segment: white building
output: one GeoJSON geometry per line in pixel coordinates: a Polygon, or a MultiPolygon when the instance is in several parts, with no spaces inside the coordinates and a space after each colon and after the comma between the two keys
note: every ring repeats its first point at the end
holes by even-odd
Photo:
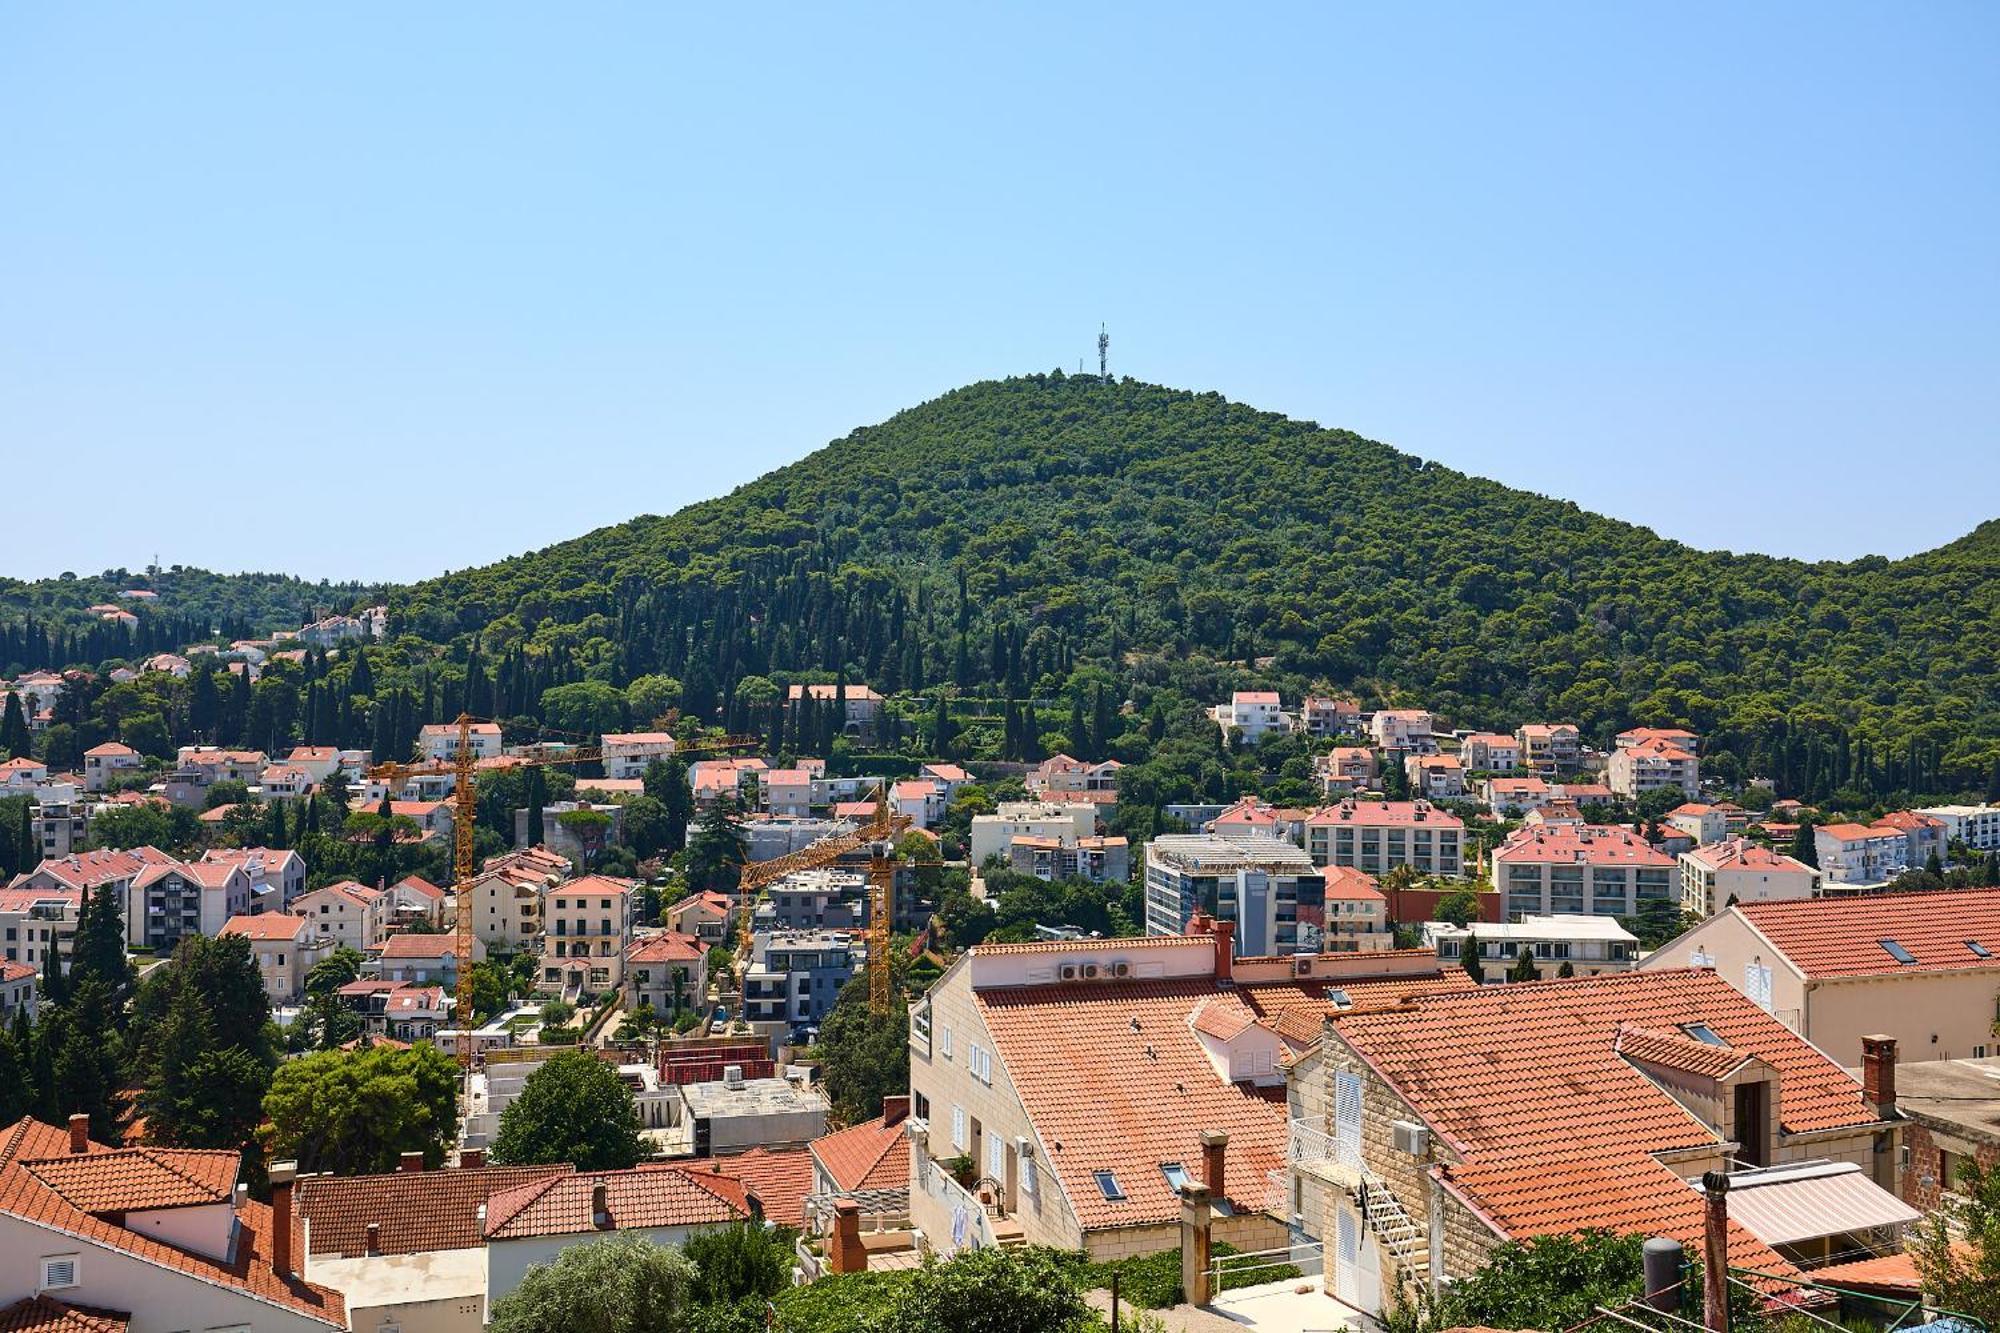
{"type": "Polygon", "coordinates": [[[677,743],[671,734],[663,732],[605,733],[601,738],[605,776],[612,779],[629,779],[642,778],[654,760],[668,761],[675,754],[677,743]]]}
{"type": "Polygon", "coordinates": [[[1560,914],[1526,917],[1514,923],[1479,923],[1465,927],[1434,921],[1423,924],[1423,939],[1445,962],[1461,962],[1469,939],[1476,941],[1486,982],[1504,981],[1506,970],[1516,965],[1521,949],[1527,948],[1536,965],[1538,980],[1556,977],[1567,963],[1575,976],[1588,976],[1632,970],[1639,954],[1638,939],[1610,916],[1560,914]]]}
{"type": "Polygon", "coordinates": [[[1679,855],[1682,910],[1704,917],[1712,916],[1733,902],[1760,902],[1810,898],[1819,894],[1821,872],[1790,857],[1739,837],[1701,846],[1679,855]]]}
{"type": "Polygon", "coordinates": [[[1606,782],[1612,792],[1629,800],[1635,800],[1651,791],[1664,788],[1675,788],[1691,799],[1699,795],[1699,762],[1694,752],[1684,748],[1663,737],[1654,737],[1631,745],[1621,745],[1613,750],[1606,765],[1606,782]]]}
{"type": "Polygon", "coordinates": [[[1377,747],[1386,751],[1422,754],[1437,753],[1438,744],[1433,733],[1434,717],[1429,711],[1418,709],[1385,709],[1375,712],[1370,723],[1372,737],[1377,747]]]}
{"type": "Polygon", "coordinates": [[[380,892],[352,881],[344,881],[298,896],[288,908],[291,913],[313,921],[317,930],[331,936],[338,946],[364,953],[382,944],[386,929],[386,905],[380,892]]]}
{"type": "Polygon", "coordinates": [[[970,822],[969,857],[975,867],[984,865],[990,856],[1008,857],[1014,839],[1022,836],[1053,838],[1073,844],[1077,839],[1096,836],[1098,810],[1094,804],[1086,803],[1002,802],[993,814],[974,816],[970,822]]]}
{"type": "Polygon", "coordinates": [[[1916,813],[1936,818],[1945,825],[1948,839],[1963,842],[1970,850],[1983,851],[2000,850],[2000,805],[1949,805],[1920,809],[1916,813]]]}
{"type": "Polygon", "coordinates": [[[1852,822],[1819,826],[1814,829],[1815,847],[1825,885],[1869,886],[1883,884],[1908,870],[1908,838],[1903,830],[1890,826],[1863,826],[1852,822]]]}
{"type": "MultiPolygon", "coordinates": [[[[456,757],[460,744],[460,727],[454,723],[424,725],[419,731],[419,748],[424,757],[435,762],[450,762],[456,757]]],[[[475,760],[499,756],[502,752],[502,733],[499,724],[490,722],[474,722],[469,725],[467,740],[475,760]]]]}
{"type": "Polygon", "coordinates": [[[1325,881],[1311,859],[1295,845],[1263,834],[1249,833],[1227,837],[1208,835],[1161,835],[1146,844],[1145,889],[1147,934],[1179,936],[1202,913],[1234,927],[1234,948],[1241,955],[1259,956],[1296,953],[1306,941],[1299,921],[1301,904],[1324,904],[1325,881]]]}
{"type": "Polygon", "coordinates": [[[1293,719],[1282,711],[1278,693],[1274,691],[1236,691],[1229,703],[1216,705],[1211,710],[1211,715],[1224,732],[1237,731],[1245,742],[1254,742],[1269,732],[1289,732],[1293,726],[1293,719]]]}

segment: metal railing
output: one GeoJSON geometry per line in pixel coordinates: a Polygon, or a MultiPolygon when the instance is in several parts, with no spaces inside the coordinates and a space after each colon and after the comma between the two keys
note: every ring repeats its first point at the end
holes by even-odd
{"type": "Polygon", "coordinates": [[[1331,1166],[1353,1175],[1352,1193],[1368,1226],[1399,1265],[1413,1269],[1427,1261],[1428,1234],[1410,1215],[1384,1180],[1370,1169],[1358,1145],[1322,1130],[1307,1121],[1295,1119],[1288,1122],[1287,1161],[1294,1169],[1317,1172],[1316,1168],[1331,1166]]]}
{"type": "Polygon", "coordinates": [[[1324,1244],[1317,1241],[1303,1241],[1280,1247],[1215,1256],[1207,1270],[1211,1280],[1211,1289],[1219,1295],[1232,1286],[1256,1285],[1239,1279],[1248,1273],[1289,1270],[1288,1274],[1315,1276],[1322,1271],[1324,1263],[1324,1244]]]}

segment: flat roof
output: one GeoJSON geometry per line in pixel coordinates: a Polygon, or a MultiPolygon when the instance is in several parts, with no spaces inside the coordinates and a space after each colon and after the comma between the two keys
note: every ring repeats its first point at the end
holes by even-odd
{"type": "Polygon", "coordinates": [[[691,1115],[698,1117],[739,1116],[825,1112],[830,1108],[826,1096],[815,1087],[801,1088],[782,1078],[745,1078],[741,1087],[731,1087],[720,1081],[681,1085],[681,1093],[691,1115]]]}

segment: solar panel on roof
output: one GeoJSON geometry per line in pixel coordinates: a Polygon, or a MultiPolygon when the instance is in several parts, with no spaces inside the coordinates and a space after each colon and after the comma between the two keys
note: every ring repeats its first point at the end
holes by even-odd
{"type": "Polygon", "coordinates": [[[1918,961],[1914,955],[1897,941],[1889,937],[1878,940],[1879,945],[1897,962],[1903,964],[1914,964],[1918,961]]]}

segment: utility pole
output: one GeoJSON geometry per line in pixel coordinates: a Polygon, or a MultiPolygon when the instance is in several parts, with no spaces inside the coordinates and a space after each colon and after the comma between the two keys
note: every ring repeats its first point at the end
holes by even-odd
{"type": "Polygon", "coordinates": [[[1109,343],[1108,332],[1105,325],[1101,323],[1100,334],[1097,341],[1100,363],[1100,379],[1108,383],[1108,347],[1109,343]]]}

